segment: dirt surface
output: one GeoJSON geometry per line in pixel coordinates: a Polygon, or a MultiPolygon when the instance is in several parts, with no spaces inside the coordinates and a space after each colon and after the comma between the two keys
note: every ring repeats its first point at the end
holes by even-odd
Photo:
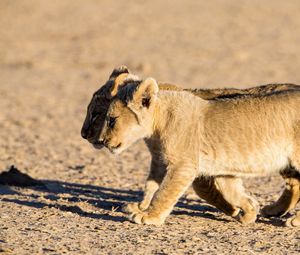
{"type": "MultiPolygon", "coordinates": [[[[34,1],[30,0],[22,1],[0,0],[0,171],[5,171],[12,165],[28,176],[41,181],[42,185],[23,187],[0,185],[0,253],[7,254],[257,254],[300,254],[300,230],[283,227],[284,218],[267,219],[260,216],[256,224],[244,226],[191,195],[185,196],[177,205],[173,213],[162,227],[142,226],[130,223],[120,210],[120,206],[127,202],[140,200],[149,164],[149,153],[141,141],[119,156],[113,156],[107,150],[97,151],[79,136],[89,97],[106,80],[115,65],[126,64],[135,72],[144,77],[150,75],[162,81],[174,82],[185,87],[244,87],[275,82],[290,82],[300,84],[300,1],[189,1],[108,1],[82,1],[76,0],[34,1]]],[[[277,176],[245,180],[245,185],[257,198],[261,206],[275,200],[284,188],[283,181],[277,176]]]]}

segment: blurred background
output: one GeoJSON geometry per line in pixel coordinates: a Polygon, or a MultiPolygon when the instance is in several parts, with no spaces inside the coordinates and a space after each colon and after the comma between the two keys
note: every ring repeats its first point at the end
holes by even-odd
{"type": "MultiPolygon", "coordinates": [[[[171,82],[185,87],[197,88],[237,87],[242,88],[270,83],[286,82],[300,84],[300,1],[260,0],[213,0],[209,1],[187,0],[183,1],[167,0],[136,1],[130,0],[113,1],[109,0],[62,0],[43,1],[37,0],[0,0],[0,173],[13,163],[23,172],[35,178],[67,181],[73,183],[89,184],[101,187],[116,187],[132,189],[142,189],[149,164],[149,156],[142,142],[135,145],[118,157],[113,156],[105,150],[98,152],[79,136],[87,105],[93,92],[105,82],[115,66],[126,65],[135,73],[142,77],[151,76],[160,81],[171,82]]],[[[248,187],[257,193],[263,203],[274,200],[282,190],[283,184],[280,178],[263,179],[263,185],[253,181],[248,182],[248,187]],[[276,194],[269,192],[277,186],[276,194]]],[[[22,215],[32,215],[31,207],[18,207],[19,195],[13,192],[14,203],[0,203],[0,215],[7,215],[21,226],[29,224],[22,215]]],[[[91,203],[78,204],[74,202],[68,206],[77,206],[86,211],[96,208],[108,214],[115,203],[100,208],[91,203]]],[[[27,205],[40,199],[36,192],[22,191],[27,205]]],[[[92,224],[94,219],[79,218],[77,222],[92,224]]],[[[220,222],[216,222],[215,231],[219,231],[220,222]]],[[[65,219],[57,217],[58,226],[65,219]]],[[[7,221],[8,227],[15,226],[13,222],[7,221]]],[[[44,203],[51,205],[53,201],[45,200],[44,203]]],[[[96,217],[97,224],[105,224],[96,217]]],[[[91,245],[92,238],[85,241],[91,245]]],[[[80,193],[78,195],[84,200],[84,195],[80,193]]],[[[7,238],[14,237],[7,232],[7,238]]],[[[250,233],[244,233],[246,240],[250,233]]],[[[82,240],[79,235],[77,241],[82,240]]]]}
{"type": "MultiPolygon", "coordinates": [[[[43,141],[44,151],[55,139],[59,143],[63,140],[82,144],[79,132],[85,113],[86,107],[93,92],[105,82],[114,67],[124,64],[141,77],[151,76],[159,80],[194,88],[238,87],[242,88],[270,83],[286,82],[300,84],[300,34],[299,1],[262,1],[258,0],[234,1],[215,0],[211,1],[161,1],[157,0],[145,1],[122,0],[118,1],[101,0],[97,1],[63,0],[44,1],[34,0],[20,1],[0,0],[0,105],[2,110],[0,116],[0,125],[4,126],[1,150],[6,149],[1,155],[8,155],[7,150],[11,150],[18,155],[20,150],[12,150],[8,144],[18,142],[27,146],[32,146],[43,138],[50,141],[43,141]],[[29,139],[26,144],[24,140],[29,139]]],[[[0,166],[4,167],[8,161],[1,159],[0,166]]],[[[26,164],[26,160],[21,159],[18,163],[26,164]]]]}
{"type": "MultiPolygon", "coordinates": [[[[80,1],[76,0],[32,1],[17,1],[1,0],[1,69],[29,69],[31,73],[48,73],[65,80],[73,76],[69,72],[74,71],[85,78],[86,89],[96,87],[96,82],[101,82],[116,65],[127,64],[133,71],[143,75],[152,75],[158,79],[174,82],[190,87],[206,87],[243,86],[276,82],[299,82],[299,44],[300,36],[299,1],[224,1],[220,0],[206,1],[132,1],[80,1]],[[65,74],[61,75],[62,70],[65,74]]],[[[39,86],[47,87],[43,83],[39,86]]]]}

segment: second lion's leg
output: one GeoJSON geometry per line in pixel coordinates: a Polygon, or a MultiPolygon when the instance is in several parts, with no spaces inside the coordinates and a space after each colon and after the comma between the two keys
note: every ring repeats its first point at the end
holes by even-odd
{"type": "Polygon", "coordinates": [[[283,216],[295,207],[300,198],[300,176],[295,169],[291,168],[290,168],[281,173],[281,174],[285,180],[286,184],[285,190],[284,191],[278,200],[274,203],[270,205],[265,206],[262,210],[262,214],[267,217],[276,216],[283,216]]]}

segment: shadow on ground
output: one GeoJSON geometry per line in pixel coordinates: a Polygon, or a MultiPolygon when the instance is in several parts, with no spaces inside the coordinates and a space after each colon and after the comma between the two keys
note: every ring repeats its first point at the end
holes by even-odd
{"type": "MultiPolygon", "coordinates": [[[[9,170],[0,174],[0,195],[4,196],[0,199],[3,202],[15,203],[40,209],[45,207],[52,208],[77,214],[83,217],[119,222],[127,221],[127,217],[112,215],[112,212],[121,212],[122,205],[132,202],[138,202],[142,196],[142,192],[138,191],[112,188],[103,187],[87,184],[82,184],[49,180],[36,180],[12,166],[9,170]],[[87,203],[97,208],[101,209],[100,211],[105,213],[86,212],[76,204],[82,202],[87,203]],[[26,194],[22,193],[20,189],[17,190],[9,188],[12,186],[22,187],[36,191],[35,193],[26,194]],[[5,197],[6,195],[17,195],[17,198],[5,197]]],[[[177,204],[172,214],[177,215],[187,215],[193,217],[200,217],[213,220],[225,222],[230,222],[230,220],[216,217],[213,213],[218,212],[216,208],[210,206],[191,199],[181,199],[177,204]]],[[[283,224],[279,219],[265,219],[259,218],[258,222],[279,226],[283,224]]]]}

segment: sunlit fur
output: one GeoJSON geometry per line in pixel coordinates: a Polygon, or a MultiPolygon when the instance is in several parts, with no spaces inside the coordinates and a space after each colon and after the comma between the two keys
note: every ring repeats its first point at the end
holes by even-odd
{"type": "MultiPolygon", "coordinates": [[[[104,146],[98,142],[100,133],[104,125],[106,113],[113,96],[115,96],[120,87],[124,87],[124,81],[128,79],[137,81],[141,80],[136,76],[131,74],[127,67],[121,66],[114,69],[107,82],[98,90],[94,94],[88,107],[87,114],[82,129],[82,134],[88,135],[87,139],[99,150],[104,146]]],[[[238,215],[240,209],[239,204],[239,190],[244,190],[241,180],[237,177],[219,176],[217,177],[200,177],[195,179],[193,183],[193,187],[195,191],[200,197],[224,212],[228,215],[233,216],[238,215]]],[[[145,139],[147,145],[151,154],[151,161],[150,170],[145,187],[144,196],[141,202],[137,203],[130,203],[125,206],[124,210],[130,213],[147,209],[166,172],[166,165],[161,158],[161,150],[160,146],[155,139],[145,139]]],[[[299,89],[299,86],[291,84],[271,84],[267,85],[245,89],[225,88],[227,89],[184,89],[204,99],[213,100],[217,98],[234,97],[239,97],[251,94],[254,95],[263,95],[273,92],[287,90],[299,89]]],[[[265,216],[276,216],[283,215],[294,208],[299,198],[299,178],[295,175],[295,171],[291,169],[288,171],[281,172],[286,181],[286,188],[277,202],[262,209],[265,216]]],[[[167,83],[159,83],[159,89],[169,91],[183,91],[180,87],[167,83]]],[[[247,213],[244,208],[244,214],[247,213]]]]}
{"type": "MultiPolygon", "coordinates": [[[[300,91],[294,90],[272,93],[262,96],[248,96],[240,98],[206,101],[187,92],[177,91],[158,91],[158,85],[154,79],[147,79],[141,83],[123,87],[111,104],[107,114],[109,116],[114,115],[123,108],[128,108],[128,115],[119,115],[118,120],[125,119],[126,131],[135,130],[134,134],[127,134],[132,140],[123,141],[116,131],[108,140],[106,136],[110,131],[107,126],[102,130],[101,139],[107,140],[107,147],[111,146],[109,141],[114,139],[114,143],[120,144],[119,151],[126,149],[131,144],[140,138],[155,139],[161,148],[161,157],[167,167],[167,172],[161,185],[155,194],[148,209],[142,212],[134,213],[132,217],[135,222],[150,224],[161,224],[172,209],[177,200],[192,183],[197,176],[254,176],[275,173],[293,167],[298,171],[300,164],[299,156],[300,148],[299,142],[300,132],[300,114],[297,110],[300,104],[300,91]],[[150,99],[151,104],[147,107],[143,107],[141,103],[144,98],[150,99]],[[130,121],[129,115],[133,115],[136,121],[130,121]]],[[[257,217],[253,200],[241,190],[240,208],[253,211],[247,215],[241,216],[240,220],[245,223],[252,222],[257,217]]]]}

